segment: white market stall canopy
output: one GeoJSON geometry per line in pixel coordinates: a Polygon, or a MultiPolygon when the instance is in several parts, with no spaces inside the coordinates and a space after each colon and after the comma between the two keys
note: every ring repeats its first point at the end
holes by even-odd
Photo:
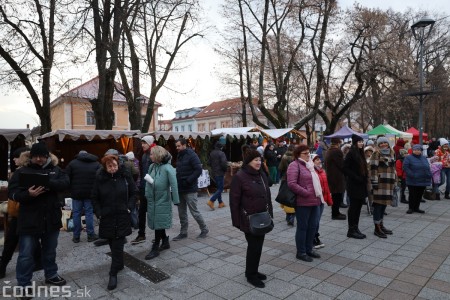
{"type": "Polygon", "coordinates": [[[306,137],[294,128],[282,128],[280,129],[261,129],[260,131],[270,137],[274,139],[276,139],[285,135],[288,133],[292,133],[297,135],[298,136],[302,139],[305,139],[306,137]]]}
{"type": "Polygon", "coordinates": [[[25,129],[0,129],[0,136],[3,136],[8,142],[9,143],[13,141],[17,136],[21,134],[22,135],[27,139],[31,134],[31,130],[27,128],[25,129]]]}
{"type": "Polygon", "coordinates": [[[181,138],[181,137],[186,138],[187,138],[191,137],[195,139],[199,137],[203,139],[208,136],[212,136],[210,132],[193,132],[163,131],[153,131],[155,132],[145,133],[139,134],[139,137],[150,135],[154,136],[157,141],[161,136],[166,140],[170,139],[171,137],[175,139],[175,140],[181,138]]]}
{"type": "Polygon", "coordinates": [[[240,136],[258,137],[261,135],[259,131],[261,130],[256,127],[238,127],[234,128],[220,128],[212,130],[211,133],[212,136],[227,136],[227,135],[239,137],[240,136]]]}
{"type": "Polygon", "coordinates": [[[60,129],[45,134],[37,138],[40,139],[39,140],[55,136],[58,136],[58,139],[60,142],[66,139],[68,139],[76,141],[80,139],[84,139],[90,141],[97,139],[104,139],[113,138],[117,140],[122,137],[128,137],[130,138],[138,135],[141,132],[138,130],[68,130],[60,129]]]}

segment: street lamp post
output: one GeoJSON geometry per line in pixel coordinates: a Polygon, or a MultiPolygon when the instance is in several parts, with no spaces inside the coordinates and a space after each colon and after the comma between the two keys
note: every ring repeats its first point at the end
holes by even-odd
{"type": "Polygon", "coordinates": [[[422,18],[411,26],[412,32],[415,39],[419,41],[420,50],[419,63],[419,82],[420,88],[419,97],[419,144],[423,145],[423,98],[424,94],[423,87],[423,53],[424,39],[428,37],[433,27],[435,20],[428,18],[422,18]],[[426,27],[430,26],[427,32],[426,31],[426,27]]]}

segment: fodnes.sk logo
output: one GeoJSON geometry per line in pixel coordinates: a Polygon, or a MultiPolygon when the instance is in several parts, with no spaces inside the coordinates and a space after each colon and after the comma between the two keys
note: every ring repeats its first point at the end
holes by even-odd
{"type": "Polygon", "coordinates": [[[2,291],[1,295],[5,298],[28,297],[44,297],[57,298],[61,297],[84,298],[91,297],[90,294],[91,290],[85,286],[84,288],[75,290],[71,290],[71,287],[66,285],[62,286],[37,286],[34,280],[31,285],[26,287],[16,286],[12,285],[10,281],[4,281],[4,285],[2,287],[2,291]]]}

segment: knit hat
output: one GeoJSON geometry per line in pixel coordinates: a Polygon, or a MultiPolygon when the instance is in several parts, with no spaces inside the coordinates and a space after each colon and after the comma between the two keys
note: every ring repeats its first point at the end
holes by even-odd
{"type": "Polygon", "coordinates": [[[444,138],[439,138],[440,147],[441,146],[442,146],[446,144],[449,144],[448,140],[444,138]]]}
{"type": "Polygon", "coordinates": [[[352,141],[352,144],[355,145],[356,145],[358,141],[363,141],[363,138],[358,135],[354,134],[353,133],[351,137],[352,141]]]}
{"type": "Polygon", "coordinates": [[[371,146],[367,146],[364,148],[364,152],[369,151],[370,151],[374,152],[374,148],[371,146]]]}
{"type": "Polygon", "coordinates": [[[404,149],[400,149],[399,152],[399,153],[401,157],[405,157],[408,153],[408,150],[404,149]]]}
{"type": "Polygon", "coordinates": [[[108,149],[104,155],[104,156],[111,155],[119,156],[119,154],[118,150],[114,149],[110,148],[112,149],[108,149]]]}
{"type": "Polygon", "coordinates": [[[378,138],[377,141],[377,145],[380,145],[382,143],[389,143],[388,139],[386,137],[382,136],[378,138]]]}
{"type": "Polygon", "coordinates": [[[416,144],[412,146],[412,150],[418,150],[422,151],[422,145],[418,144],[416,144]]]}
{"type": "Polygon", "coordinates": [[[331,144],[340,144],[341,143],[341,139],[339,138],[331,138],[331,144]]]}
{"type": "Polygon", "coordinates": [[[33,144],[31,149],[30,152],[30,156],[31,158],[35,156],[43,156],[47,157],[49,156],[49,152],[47,147],[44,143],[38,142],[40,143],[33,144]]]}
{"type": "Polygon", "coordinates": [[[154,142],[154,137],[149,135],[147,136],[145,136],[141,138],[141,141],[145,142],[149,145],[153,144],[154,142]]]}
{"type": "Polygon", "coordinates": [[[87,154],[88,152],[84,150],[80,150],[78,154],[87,154]]]}
{"type": "Polygon", "coordinates": [[[133,152],[131,151],[125,154],[129,161],[130,160],[134,160],[135,158],[135,156],[133,152]]]}
{"type": "Polygon", "coordinates": [[[366,142],[366,146],[369,146],[374,145],[374,141],[373,140],[369,140],[366,142]]]}
{"type": "Polygon", "coordinates": [[[244,154],[244,158],[243,165],[246,165],[250,163],[253,159],[257,158],[261,158],[261,154],[256,150],[250,149],[251,150],[247,150],[244,154]]]}
{"type": "Polygon", "coordinates": [[[430,158],[429,161],[431,163],[433,163],[439,161],[439,157],[438,156],[434,156],[430,158]]]}
{"type": "Polygon", "coordinates": [[[320,156],[316,154],[313,154],[312,156],[312,160],[313,162],[318,159],[320,159],[320,156]]]}
{"type": "Polygon", "coordinates": [[[26,147],[22,147],[17,149],[13,152],[13,156],[11,157],[15,158],[19,158],[21,154],[22,153],[30,150],[26,147]]]}

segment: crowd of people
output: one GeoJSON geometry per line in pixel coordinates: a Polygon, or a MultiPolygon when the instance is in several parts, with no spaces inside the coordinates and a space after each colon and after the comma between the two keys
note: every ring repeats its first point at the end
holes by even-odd
{"type": "MultiPolygon", "coordinates": [[[[19,249],[16,271],[17,284],[25,290],[30,286],[34,270],[44,269],[45,282],[50,285],[65,285],[66,281],[58,274],[56,251],[61,223],[61,202],[57,194],[69,189],[72,197],[74,227],[72,242],[81,243],[81,214],[85,212],[87,241],[109,245],[112,257],[107,288],[112,291],[118,284],[117,274],[124,268],[123,248],[133,228],[138,229],[137,237],[129,243],[135,245],[146,241],[146,227],[154,232],[154,238],[145,259],[150,260],[159,256],[160,252],[170,248],[169,237],[165,231],[173,226],[173,204],[177,207],[180,223],[180,233],[171,240],[178,241],[188,237],[188,209],[199,227],[198,239],[207,238],[209,229],[198,208],[197,183],[203,167],[198,155],[187,144],[183,138],[176,141],[176,167],[172,167],[172,156],[166,149],[155,144],[154,136],[144,136],[141,141],[143,155],[139,161],[132,152],[122,155],[112,148],[101,158],[81,150],[64,171],[57,166],[58,160],[43,143],[34,144],[30,149],[19,149],[13,154],[18,168],[10,179],[8,190],[10,215],[9,229],[5,236],[5,245],[0,262],[0,279],[5,276],[6,268],[18,243],[19,249]],[[48,174],[48,182],[43,185],[23,185],[23,173],[48,174]],[[94,214],[99,221],[98,235],[95,233],[94,214]]],[[[375,236],[385,238],[394,232],[384,226],[385,208],[395,200],[396,186],[400,189],[399,201],[408,204],[407,214],[426,212],[419,208],[425,188],[432,185],[435,200],[440,200],[439,187],[446,182],[445,199],[449,199],[450,153],[448,140],[442,138],[437,141],[439,145],[431,152],[423,153],[422,145],[412,145],[408,150],[408,144],[400,139],[392,149],[386,137],[380,136],[374,141],[365,141],[359,135],[352,135],[350,144],[343,146],[340,138],[331,139],[331,144],[317,143],[318,151],[314,155],[306,144],[288,145],[282,140],[276,145],[270,142],[263,148],[257,139],[242,147],[242,168],[232,177],[229,198],[232,225],[244,233],[247,244],[245,275],[249,284],[262,289],[267,276],[258,271],[265,236],[250,231],[249,215],[266,211],[273,217],[270,186],[278,184],[283,180],[295,195],[294,207],[282,206],[286,213],[286,221],[289,226],[296,224],[295,242],[297,259],[308,262],[321,257],[317,250],[325,246],[320,239],[319,226],[325,205],[331,206],[331,220],[348,220],[347,238],[363,239],[367,236],[360,231],[359,223],[362,206],[370,202],[375,236]],[[345,196],[348,204],[347,214],[341,213],[345,196]],[[410,196],[406,200],[406,188],[410,196]]],[[[208,164],[217,189],[206,204],[212,210],[217,199],[219,209],[226,207],[222,197],[227,162],[223,143],[217,142],[209,155],[208,164]]]]}

